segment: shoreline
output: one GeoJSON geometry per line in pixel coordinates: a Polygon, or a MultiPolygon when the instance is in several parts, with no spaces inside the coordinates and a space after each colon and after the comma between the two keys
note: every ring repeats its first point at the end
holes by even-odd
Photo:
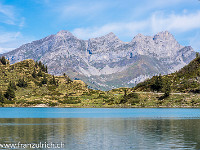
{"type": "Polygon", "coordinates": [[[148,106],[144,107],[136,106],[128,106],[130,107],[122,106],[108,106],[104,107],[90,106],[85,107],[71,106],[48,106],[44,104],[45,105],[35,106],[12,106],[14,105],[10,106],[8,106],[2,107],[1,105],[0,109],[3,108],[200,108],[200,106],[170,106],[172,107],[168,106],[148,106]]]}

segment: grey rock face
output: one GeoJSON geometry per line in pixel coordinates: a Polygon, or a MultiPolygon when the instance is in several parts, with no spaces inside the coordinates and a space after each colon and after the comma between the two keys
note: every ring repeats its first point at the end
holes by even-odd
{"type": "Polygon", "coordinates": [[[6,56],[12,64],[13,63],[27,59],[32,59],[43,62],[43,63],[48,65],[49,73],[57,75],[60,75],[64,73],[68,74],[73,79],[77,78],[81,79],[89,85],[90,87],[105,90],[120,87],[131,87],[144,80],[158,74],[167,74],[178,70],[187,64],[193,59],[195,58],[195,51],[190,47],[185,47],[180,45],[175,39],[172,34],[166,31],[165,32],[161,32],[152,37],[139,34],[133,38],[132,42],[122,42],[114,33],[110,33],[104,36],[87,40],[80,40],[67,31],[61,31],[54,35],[51,35],[40,40],[34,41],[2,55],[6,56]]]}

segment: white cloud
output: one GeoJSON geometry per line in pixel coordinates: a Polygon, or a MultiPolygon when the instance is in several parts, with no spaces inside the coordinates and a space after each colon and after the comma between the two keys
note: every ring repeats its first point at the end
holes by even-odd
{"type": "Polygon", "coordinates": [[[107,7],[106,3],[95,1],[77,1],[76,3],[72,2],[74,3],[66,2],[62,2],[58,4],[52,3],[51,10],[52,10],[60,15],[57,16],[62,19],[78,17],[87,16],[87,19],[93,16],[107,8],[106,5],[107,7]]]}
{"type": "Polygon", "coordinates": [[[0,32],[0,54],[3,53],[5,53],[18,47],[22,45],[23,44],[33,41],[34,38],[25,36],[21,34],[23,33],[20,32],[0,32]]]}
{"type": "Polygon", "coordinates": [[[113,23],[107,24],[103,26],[99,27],[83,28],[77,28],[72,31],[73,34],[78,37],[82,39],[86,39],[100,36],[104,35],[110,32],[114,32],[114,33],[119,35],[123,37],[130,36],[132,36],[138,33],[138,32],[142,32],[142,29],[146,28],[146,24],[149,22],[144,21],[142,22],[138,22],[120,23],[113,23]]]}
{"type": "Polygon", "coordinates": [[[19,32],[10,32],[6,33],[1,33],[0,36],[0,44],[1,44],[14,41],[19,38],[21,37],[21,33],[19,32]]]}
{"type": "Polygon", "coordinates": [[[20,16],[18,12],[17,12],[15,7],[11,5],[3,5],[1,2],[0,5],[0,22],[5,24],[14,25],[21,27],[23,27],[25,19],[25,18],[20,16]]]}
{"type": "Polygon", "coordinates": [[[197,32],[196,35],[189,39],[190,43],[190,46],[191,44],[194,49],[195,50],[200,52],[200,32],[197,32]]]}
{"type": "Polygon", "coordinates": [[[4,48],[0,47],[0,54],[2,54],[10,51],[16,49],[14,48],[4,48]]]}
{"type": "Polygon", "coordinates": [[[14,8],[13,7],[8,5],[4,5],[0,3],[0,22],[8,24],[13,24],[11,25],[15,24],[15,16],[14,18],[15,14],[14,16],[15,12],[14,14],[14,8]]]}
{"type": "Polygon", "coordinates": [[[21,32],[17,31],[13,32],[8,31],[9,27],[9,26],[6,25],[12,25],[17,27],[20,29],[22,29],[24,26],[25,22],[25,18],[20,15],[15,7],[11,5],[5,5],[0,2],[0,23],[4,23],[1,25],[0,26],[0,53],[4,53],[11,50],[17,48],[15,47],[19,47],[22,43],[23,44],[30,41],[28,40],[32,38],[24,37],[21,32]]]}
{"type": "Polygon", "coordinates": [[[165,14],[161,12],[157,12],[153,14],[150,20],[150,21],[152,25],[152,31],[155,32],[163,30],[167,30],[177,32],[184,32],[195,29],[200,28],[200,11],[195,12],[197,13],[185,14],[185,13],[182,15],[177,15],[173,13],[169,15],[165,15],[165,14]]]}
{"type": "Polygon", "coordinates": [[[158,32],[167,30],[175,33],[186,32],[191,30],[200,28],[200,11],[195,12],[197,13],[192,13],[188,14],[184,13],[182,15],[178,14],[179,15],[172,13],[168,15],[167,15],[163,12],[155,12],[148,18],[143,20],[130,22],[121,22],[105,24],[105,25],[99,27],[81,28],[77,28],[72,31],[74,35],[75,35],[82,39],[87,39],[92,37],[96,37],[104,35],[110,32],[113,32],[121,37],[126,37],[133,38],[134,35],[138,33],[149,34],[154,34],[158,32]]]}

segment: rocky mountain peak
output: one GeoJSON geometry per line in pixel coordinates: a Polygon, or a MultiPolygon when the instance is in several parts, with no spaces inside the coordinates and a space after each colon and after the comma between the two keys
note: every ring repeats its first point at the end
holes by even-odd
{"type": "Polygon", "coordinates": [[[175,40],[174,36],[169,32],[167,31],[162,31],[164,32],[160,32],[156,34],[153,38],[155,40],[175,40]]]}
{"type": "Polygon", "coordinates": [[[6,56],[10,61],[12,63],[18,62],[27,59],[33,59],[36,61],[41,61],[48,66],[50,74],[59,75],[65,73],[70,76],[68,77],[81,79],[93,88],[102,89],[110,89],[120,87],[131,87],[143,80],[156,74],[166,74],[178,70],[188,63],[195,57],[195,53],[191,47],[184,47],[179,44],[173,36],[172,34],[167,31],[161,32],[153,36],[147,36],[140,34],[136,35],[131,42],[126,43],[122,41],[112,32],[107,34],[107,35],[87,40],[81,40],[72,35],[69,31],[62,30],[55,35],[51,35],[47,37],[22,46],[19,48],[8,53],[0,55],[1,56],[6,56]]]}
{"type": "Polygon", "coordinates": [[[104,41],[110,41],[111,42],[116,41],[116,42],[121,40],[112,32],[109,33],[103,36],[95,38],[89,39],[91,40],[104,41]]]}
{"type": "Polygon", "coordinates": [[[140,33],[136,35],[131,42],[139,42],[145,40],[146,36],[144,36],[144,35],[140,33]]]}
{"type": "Polygon", "coordinates": [[[63,30],[59,31],[56,35],[56,36],[63,37],[74,37],[72,33],[66,30],[63,30]]]}
{"type": "Polygon", "coordinates": [[[107,34],[103,37],[112,38],[116,38],[117,36],[112,32],[111,32],[107,34]]]}

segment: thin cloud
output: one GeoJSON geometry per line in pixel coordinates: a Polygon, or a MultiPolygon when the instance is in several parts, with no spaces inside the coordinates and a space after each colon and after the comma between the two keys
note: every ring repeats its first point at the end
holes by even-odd
{"type": "Polygon", "coordinates": [[[157,12],[153,14],[150,21],[151,21],[152,27],[153,32],[155,32],[163,30],[167,30],[177,32],[187,32],[187,31],[195,29],[200,28],[200,11],[197,11],[197,12],[189,14],[185,14],[185,13],[182,15],[173,14],[173,13],[169,15],[165,15],[165,14],[161,12],[157,12]]]}
{"type": "Polygon", "coordinates": [[[175,33],[182,32],[187,32],[191,30],[200,28],[200,11],[198,11],[194,13],[178,15],[173,13],[169,15],[164,14],[164,12],[156,12],[152,14],[149,18],[143,20],[130,22],[121,22],[105,24],[105,25],[99,27],[81,28],[77,28],[72,31],[74,35],[75,35],[82,39],[87,39],[93,37],[101,36],[106,34],[110,32],[114,32],[115,33],[121,37],[126,37],[133,38],[134,35],[138,33],[149,34],[154,34],[161,31],[167,30],[175,33]]]}
{"type": "Polygon", "coordinates": [[[3,5],[1,2],[0,5],[0,22],[5,24],[19,26],[19,27],[23,27],[25,19],[25,18],[20,16],[20,15],[16,10],[14,6],[10,5],[3,5]]]}
{"type": "Polygon", "coordinates": [[[15,16],[14,13],[15,15],[14,8],[15,7],[8,5],[4,5],[0,3],[0,22],[13,25],[15,24],[15,16]]]}
{"type": "Polygon", "coordinates": [[[146,28],[146,24],[149,22],[143,21],[142,22],[138,22],[120,23],[115,23],[107,24],[103,26],[99,27],[85,28],[78,28],[72,31],[73,34],[82,39],[87,39],[96,37],[104,35],[110,32],[114,32],[116,34],[124,37],[128,36],[132,36],[138,33],[138,32],[142,32],[142,29],[146,28]]]}
{"type": "Polygon", "coordinates": [[[194,36],[189,39],[190,43],[189,41],[190,45],[192,45],[194,49],[200,52],[200,32],[197,32],[195,36],[194,36]]]}
{"type": "Polygon", "coordinates": [[[51,7],[51,11],[52,10],[58,14],[59,14],[59,18],[63,19],[76,17],[80,17],[87,16],[89,18],[97,14],[102,12],[105,8],[106,9],[107,4],[102,2],[94,1],[86,1],[88,2],[83,1],[79,1],[75,3],[66,2],[62,2],[59,4],[52,3],[47,5],[51,7]]]}
{"type": "Polygon", "coordinates": [[[20,32],[0,32],[0,54],[3,53],[5,53],[18,47],[22,45],[23,44],[33,41],[34,38],[25,36],[20,32]]]}
{"type": "Polygon", "coordinates": [[[0,36],[0,44],[1,44],[14,41],[15,40],[22,36],[20,32],[9,32],[7,33],[1,33],[0,36]]]}

